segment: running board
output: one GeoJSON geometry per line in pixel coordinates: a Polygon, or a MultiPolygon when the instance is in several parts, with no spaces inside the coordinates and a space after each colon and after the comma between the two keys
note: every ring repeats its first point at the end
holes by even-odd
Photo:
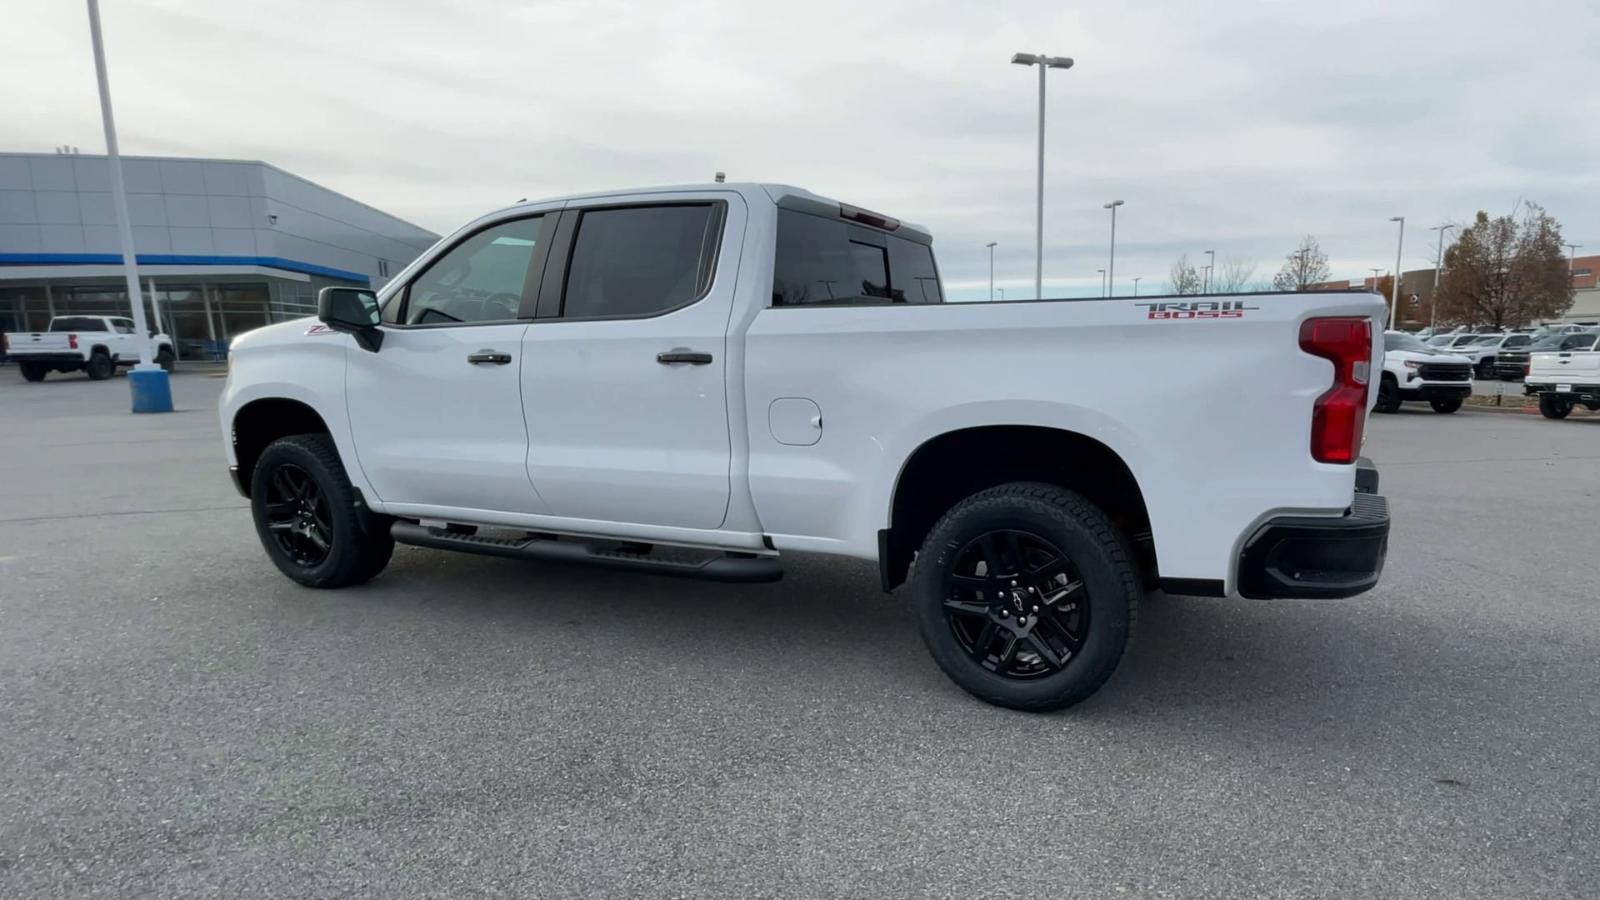
{"type": "Polygon", "coordinates": [[[669,560],[617,550],[603,550],[584,543],[558,541],[547,538],[506,538],[457,533],[400,519],[390,527],[395,542],[416,546],[531,560],[585,564],[623,570],[716,581],[742,583],[776,582],[782,578],[782,569],[777,559],[770,557],[744,557],[724,556],[698,561],[669,560]]]}

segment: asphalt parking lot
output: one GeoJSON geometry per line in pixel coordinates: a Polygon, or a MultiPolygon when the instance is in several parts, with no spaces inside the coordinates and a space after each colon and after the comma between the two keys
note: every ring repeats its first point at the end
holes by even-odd
{"type": "Polygon", "coordinates": [[[191,373],[173,379],[179,413],[131,417],[126,384],[60,377],[32,386],[0,370],[0,896],[611,896],[615,897],[1174,896],[1594,897],[1600,871],[1600,569],[1580,539],[1600,518],[1600,422],[1472,410],[1441,417],[1418,405],[1371,421],[1366,452],[1378,462],[1396,520],[1384,584],[1365,596],[1338,602],[1264,602],[1151,596],[1124,666],[1100,695],[1064,714],[1038,717],[988,707],[959,692],[926,657],[901,596],[880,594],[872,567],[799,557],[778,586],[714,585],[399,548],[390,569],[366,587],[327,594],[297,588],[270,566],[226,477],[213,405],[222,380],[191,373]]]}

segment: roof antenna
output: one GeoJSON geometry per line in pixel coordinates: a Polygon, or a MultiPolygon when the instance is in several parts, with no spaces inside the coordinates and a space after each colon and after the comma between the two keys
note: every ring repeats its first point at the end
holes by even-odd
{"type": "Polygon", "coordinates": [[[714,177],[715,183],[724,183],[726,178],[725,172],[720,171],[716,171],[714,177]]]}

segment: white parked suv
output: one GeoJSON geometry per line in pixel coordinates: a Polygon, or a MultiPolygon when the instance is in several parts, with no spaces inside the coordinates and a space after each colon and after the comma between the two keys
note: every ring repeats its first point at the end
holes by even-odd
{"type": "Polygon", "coordinates": [[[1473,365],[1470,359],[1429,346],[1410,334],[1397,331],[1389,331],[1384,334],[1384,356],[1374,412],[1397,413],[1404,401],[1426,401],[1436,413],[1448,414],[1456,412],[1471,394],[1473,365]]]}
{"type": "MultiPolygon", "coordinates": [[[[31,382],[42,381],[51,371],[68,372],[83,370],[92,381],[110,378],[118,367],[131,367],[139,362],[138,340],[133,320],[126,317],[86,315],[54,316],[45,332],[26,332],[5,334],[7,357],[17,363],[24,378],[31,382]]],[[[166,335],[152,331],[149,336],[154,361],[169,371],[174,367],[173,341],[166,335]]]]}
{"type": "Polygon", "coordinates": [[[920,631],[939,666],[963,688],[990,702],[1033,711],[1065,707],[1094,693],[1118,665],[1147,587],[1221,597],[1346,597],[1372,588],[1381,574],[1390,519],[1372,467],[1358,463],[1383,302],[1367,292],[945,304],[927,230],[784,185],[718,184],[576,196],[510,207],[477,219],[434,246],[376,294],[347,287],[322,291],[319,318],[259,328],[234,340],[220,414],[228,461],[268,556],[290,579],[319,588],[363,583],[385,568],[395,543],[729,581],[775,581],[791,553],[816,553],[876,561],[885,591],[908,580],[920,631]]]}

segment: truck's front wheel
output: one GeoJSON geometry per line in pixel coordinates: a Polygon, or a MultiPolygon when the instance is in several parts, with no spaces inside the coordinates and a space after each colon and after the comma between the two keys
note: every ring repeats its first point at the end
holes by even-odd
{"type": "Polygon", "coordinates": [[[1079,495],[1048,483],[1014,483],[982,491],[960,502],[940,519],[922,545],[911,580],[923,638],[939,666],[963,689],[992,704],[1039,713],[1068,707],[1095,693],[1115,670],[1129,638],[1141,592],[1133,551],[1105,513],[1079,495]]]}
{"type": "Polygon", "coordinates": [[[276,440],[261,453],[251,477],[251,505],[258,535],[269,557],[286,576],[304,585],[321,588],[338,588],[362,583],[377,575],[390,561],[394,544],[386,520],[357,507],[354,492],[331,439],[324,435],[299,435],[276,440]]]}
{"type": "Polygon", "coordinates": [[[1379,413],[1394,413],[1399,411],[1401,407],[1401,399],[1396,378],[1388,373],[1384,373],[1381,378],[1378,395],[1373,411],[1379,413]]]}

